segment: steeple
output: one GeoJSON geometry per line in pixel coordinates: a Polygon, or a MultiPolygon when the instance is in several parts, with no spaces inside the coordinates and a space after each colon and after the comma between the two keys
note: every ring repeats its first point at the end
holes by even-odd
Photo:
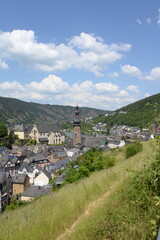
{"type": "Polygon", "coordinates": [[[81,144],[81,137],[80,126],[81,120],[80,122],[79,109],[78,104],[77,104],[74,116],[73,122],[74,126],[73,131],[73,144],[74,146],[78,144],[81,144]]]}
{"type": "Polygon", "coordinates": [[[81,120],[80,122],[79,112],[79,108],[77,104],[76,109],[73,122],[74,124],[74,126],[80,126],[81,120]]]}

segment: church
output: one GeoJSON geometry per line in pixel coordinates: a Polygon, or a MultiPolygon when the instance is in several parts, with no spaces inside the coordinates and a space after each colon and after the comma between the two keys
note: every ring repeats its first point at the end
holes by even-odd
{"type": "Polygon", "coordinates": [[[64,134],[60,131],[58,125],[56,124],[36,124],[38,125],[34,125],[29,135],[31,139],[35,139],[37,143],[41,143],[52,144],[56,145],[59,144],[63,144],[61,143],[65,142],[65,138],[64,134]]]}

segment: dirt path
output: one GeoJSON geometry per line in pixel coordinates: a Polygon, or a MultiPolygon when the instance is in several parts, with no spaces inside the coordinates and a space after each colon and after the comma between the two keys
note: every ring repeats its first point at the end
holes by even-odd
{"type": "Polygon", "coordinates": [[[93,202],[90,203],[86,208],[84,212],[70,227],[71,228],[67,228],[64,233],[63,233],[55,240],[61,240],[66,236],[70,234],[78,224],[81,221],[86,217],[97,207],[101,204],[105,202],[110,195],[116,188],[120,183],[120,182],[121,181],[117,182],[110,186],[110,187],[107,192],[98,199],[93,202]]]}

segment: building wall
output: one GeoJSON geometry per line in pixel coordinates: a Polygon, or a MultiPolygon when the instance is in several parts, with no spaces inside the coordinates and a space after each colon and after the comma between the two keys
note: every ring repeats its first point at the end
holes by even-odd
{"type": "Polygon", "coordinates": [[[48,144],[55,144],[53,145],[59,144],[63,144],[61,143],[65,142],[65,137],[63,134],[62,136],[60,132],[51,132],[49,136],[47,135],[50,133],[39,133],[37,128],[35,124],[34,127],[32,129],[31,133],[29,135],[31,139],[35,139],[37,142],[38,144],[39,142],[39,140],[37,139],[42,138],[48,138],[49,142],[48,140],[48,144]]]}
{"type": "Polygon", "coordinates": [[[49,180],[47,176],[42,172],[42,173],[37,176],[34,181],[34,185],[40,186],[47,185],[49,182],[49,180]]]}
{"type": "Polygon", "coordinates": [[[73,133],[73,145],[80,144],[81,144],[81,137],[80,126],[74,126],[73,133]]]}
{"type": "Polygon", "coordinates": [[[24,132],[16,132],[15,130],[14,134],[19,136],[17,137],[20,139],[24,139],[24,132]]]}
{"type": "Polygon", "coordinates": [[[60,132],[51,132],[48,139],[49,139],[49,142],[47,143],[56,145],[59,144],[63,144],[61,143],[65,142],[65,137],[63,134],[62,136],[60,132]]]}
{"type": "Polygon", "coordinates": [[[21,196],[21,201],[30,201],[34,199],[35,198],[25,196],[21,196]]]}
{"type": "Polygon", "coordinates": [[[24,191],[24,185],[22,184],[13,183],[13,195],[20,194],[18,193],[23,193],[24,191]]]}
{"type": "Polygon", "coordinates": [[[34,125],[29,135],[30,137],[32,137],[30,138],[35,140],[39,143],[38,139],[42,136],[40,135],[36,126],[37,125],[34,125]]]}
{"type": "Polygon", "coordinates": [[[24,183],[23,184],[17,183],[13,183],[13,195],[19,194],[24,192],[24,190],[25,190],[30,186],[29,181],[29,177],[27,176],[24,183]]]}

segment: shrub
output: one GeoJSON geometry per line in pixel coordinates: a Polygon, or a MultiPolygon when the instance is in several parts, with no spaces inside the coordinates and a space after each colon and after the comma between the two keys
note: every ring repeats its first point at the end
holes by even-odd
{"type": "Polygon", "coordinates": [[[141,152],[143,148],[142,143],[138,142],[135,143],[131,145],[127,146],[126,151],[126,158],[128,158],[132,156],[133,156],[139,152],[141,152]]]}

